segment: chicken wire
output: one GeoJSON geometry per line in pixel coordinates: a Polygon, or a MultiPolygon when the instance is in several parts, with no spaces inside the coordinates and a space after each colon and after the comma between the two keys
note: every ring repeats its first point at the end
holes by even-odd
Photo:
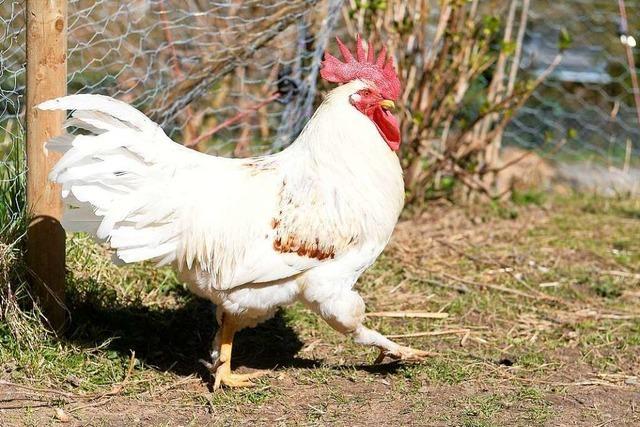
{"type": "Polygon", "coordinates": [[[25,184],[24,151],[21,142],[24,136],[23,116],[24,80],[25,71],[24,50],[25,36],[18,23],[22,19],[23,11],[22,5],[12,1],[0,0],[0,250],[3,244],[10,244],[13,237],[12,228],[22,213],[25,184]]]}
{"type": "Polygon", "coordinates": [[[25,41],[23,12],[23,6],[17,2],[12,1],[0,0],[0,155],[0,160],[12,150],[14,140],[23,135],[23,124],[22,119],[23,107],[25,71],[25,41]]]}
{"type": "MultiPolygon", "coordinates": [[[[105,0],[68,0],[68,93],[98,93],[112,96],[134,105],[158,123],[177,141],[219,153],[247,155],[279,149],[294,139],[312,112],[320,60],[343,0],[277,0],[273,1],[207,0],[132,0],[125,2],[105,0]]],[[[1,141],[9,147],[11,139],[22,138],[25,84],[25,1],[0,0],[1,30],[0,98],[2,103],[1,141]]]]}
{"type": "MultiPolygon", "coordinates": [[[[561,162],[589,162],[606,166],[622,167],[626,160],[637,161],[640,150],[640,130],[631,80],[631,73],[622,41],[622,23],[617,0],[570,0],[561,2],[550,0],[531,1],[520,64],[521,76],[537,77],[549,66],[558,52],[558,36],[564,28],[571,36],[572,40],[560,63],[536,91],[511,122],[504,135],[503,143],[536,149],[561,162]]],[[[640,0],[624,0],[628,21],[628,34],[639,40],[640,0]]],[[[636,66],[640,57],[635,47],[636,66]]]]}

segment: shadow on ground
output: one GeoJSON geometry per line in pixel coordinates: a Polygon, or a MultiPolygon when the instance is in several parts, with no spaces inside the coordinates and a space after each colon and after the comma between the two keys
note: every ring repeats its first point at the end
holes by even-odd
{"type": "MultiPolygon", "coordinates": [[[[181,375],[197,374],[205,381],[210,380],[210,374],[199,360],[209,360],[212,340],[217,328],[214,304],[196,297],[180,287],[174,291],[176,303],[169,308],[145,304],[141,301],[121,302],[113,289],[96,279],[76,279],[68,276],[67,299],[72,316],[65,338],[72,343],[89,349],[99,347],[108,352],[113,351],[127,358],[134,350],[136,358],[148,365],[162,371],[168,371],[181,375]]],[[[236,337],[234,344],[234,368],[242,367],[274,370],[290,368],[313,368],[321,365],[322,361],[297,356],[304,344],[292,327],[288,325],[282,313],[278,312],[273,318],[255,327],[243,330],[236,337]]],[[[363,363],[347,366],[374,374],[389,374],[395,372],[400,365],[396,363],[374,365],[363,363]]],[[[345,368],[341,364],[336,369],[345,368]]]]}
{"type": "MultiPolygon", "coordinates": [[[[139,302],[121,303],[113,295],[109,296],[109,290],[97,281],[91,280],[84,283],[73,282],[68,297],[72,318],[65,338],[74,344],[92,348],[104,345],[105,350],[127,355],[134,351],[137,358],[148,365],[164,371],[170,371],[180,375],[198,374],[205,380],[209,378],[208,372],[198,359],[209,360],[210,345],[217,328],[214,314],[216,309],[210,302],[188,295],[180,295],[182,303],[173,308],[151,307],[139,302]],[[79,293],[74,292],[78,288],[92,291],[79,293]]],[[[255,328],[242,330],[236,337],[234,344],[234,367],[245,366],[254,369],[275,369],[291,367],[313,367],[318,361],[296,357],[303,344],[293,330],[279,312],[275,317],[255,328]]]]}

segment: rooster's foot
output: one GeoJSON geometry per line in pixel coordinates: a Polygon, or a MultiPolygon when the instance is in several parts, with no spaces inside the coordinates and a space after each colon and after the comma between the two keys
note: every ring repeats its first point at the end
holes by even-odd
{"type": "Polygon", "coordinates": [[[215,379],[214,384],[214,390],[218,390],[221,386],[232,387],[254,387],[256,384],[250,380],[269,374],[271,371],[259,371],[246,374],[236,374],[231,372],[230,363],[221,363],[214,372],[215,379]]]}
{"type": "Polygon", "coordinates": [[[376,364],[380,363],[387,357],[396,360],[412,362],[417,362],[424,361],[428,357],[433,355],[433,353],[425,351],[419,350],[404,346],[397,346],[399,347],[393,350],[381,349],[379,355],[375,361],[376,364]]]}

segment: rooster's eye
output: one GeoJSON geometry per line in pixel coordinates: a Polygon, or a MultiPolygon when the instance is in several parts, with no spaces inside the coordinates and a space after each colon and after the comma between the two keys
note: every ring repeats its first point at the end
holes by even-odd
{"type": "Polygon", "coordinates": [[[365,89],[361,91],[362,96],[370,96],[371,94],[371,90],[367,89],[365,89]]]}

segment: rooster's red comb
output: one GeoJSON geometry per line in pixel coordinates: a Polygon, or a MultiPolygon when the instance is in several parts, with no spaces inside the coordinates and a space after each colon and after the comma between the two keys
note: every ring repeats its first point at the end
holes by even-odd
{"type": "Polygon", "coordinates": [[[383,96],[388,99],[395,100],[401,95],[401,85],[391,58],[386,58],[386,49],[383,45],[376,60],[374,48],[371,43],[367,43],[368,47],[366,55],[361,37],[357,36],[355,57],[337,36],[336,40],[344,61],[341,61],[327,52],[325,53],[320,72],[322,78],[330,82],[339,83],[346,83],[356,79],[362,79],[371,81],[377,86],[383,96]]]}

